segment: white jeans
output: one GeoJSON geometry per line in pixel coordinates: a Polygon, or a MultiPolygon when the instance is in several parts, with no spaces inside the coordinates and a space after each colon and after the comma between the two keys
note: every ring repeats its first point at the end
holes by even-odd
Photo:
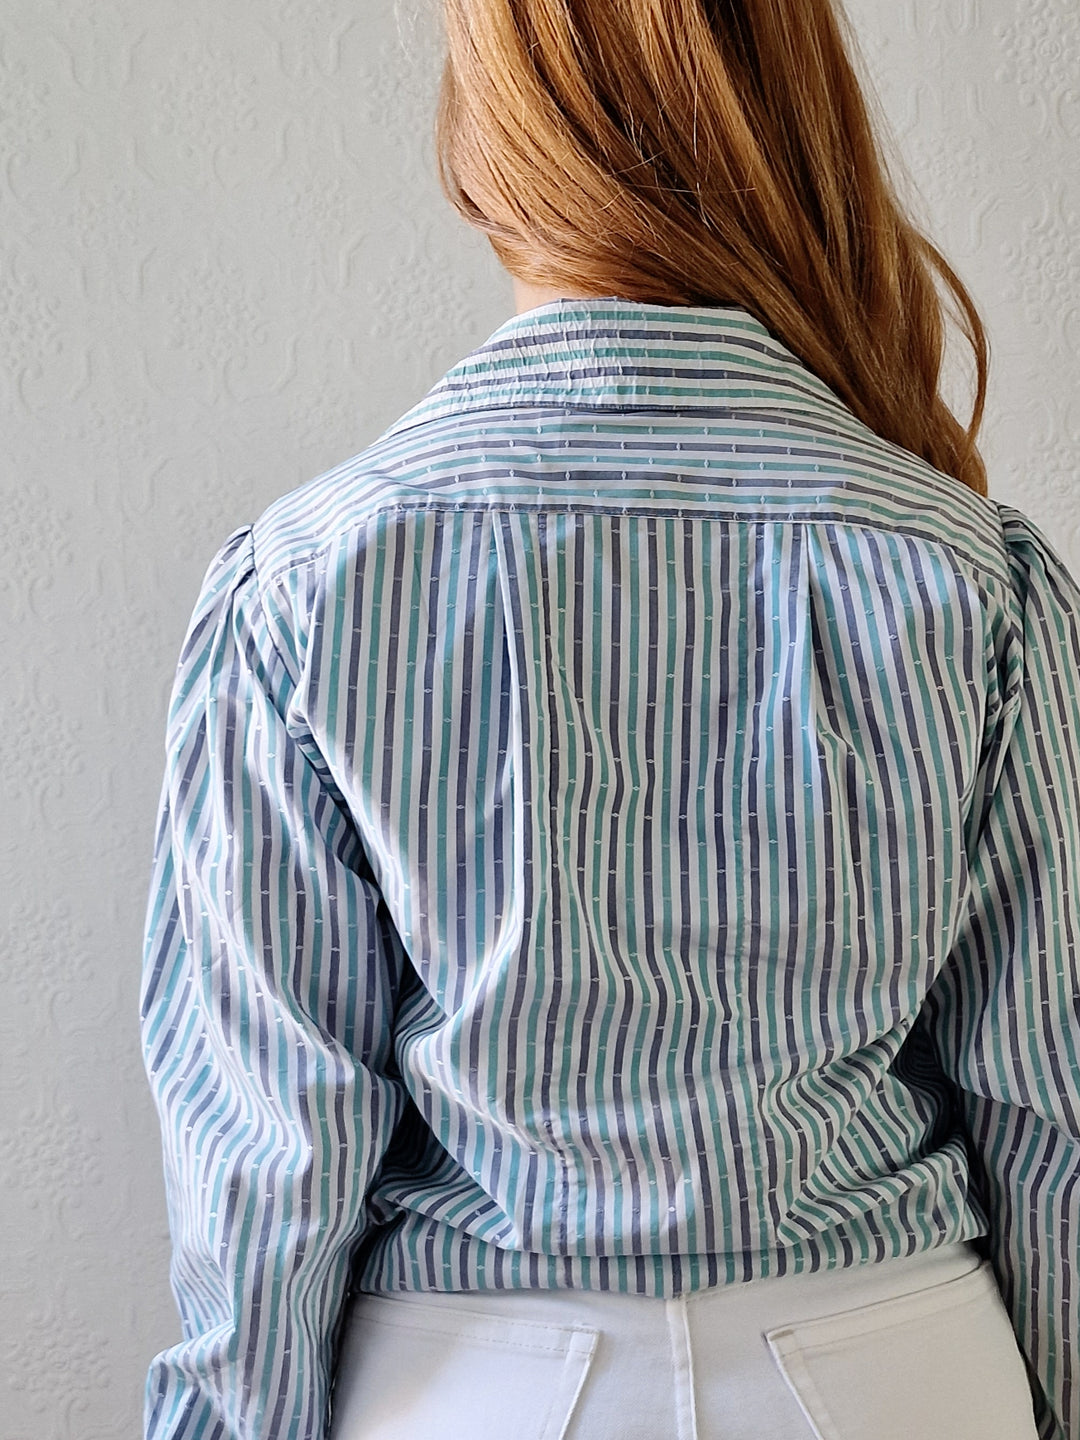
{"type": "Polygon", "coordinates": [[[812,1440],[1034,1440],[1036,1433],[1025,1368],[991,1271],[965,1243],[906,1259],[716,1288],[670,1301],[576,1290],[358,1296],[343,1336],[334,1397],[332,1440],[812,1440]]]}

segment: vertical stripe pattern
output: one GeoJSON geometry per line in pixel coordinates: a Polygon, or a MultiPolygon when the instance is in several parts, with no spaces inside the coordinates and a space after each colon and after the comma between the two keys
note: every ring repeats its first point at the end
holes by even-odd
{"type": "Polygon", "coordinates": [[[870,432],[759,323],[739,308],[691,310],[608,301],[550,304],[508,322],[364,453],[291,494],[227,541],[208,571],[177,670],[147,926],[142,1012],[145,1060],[162,1125],[182,1341],[152,1362],[147,1393],[147,1440],[325,1435],[335,1332],[351,1277],[366,1290],[583,1287],[658,1295],[910,1254],[984,1235],[1031,1371],[1043,1440],[1080,1440],[1074,1259],[1080,1214],[1080,590],[1044,537],[1019,511],[981,498],[870,432]]]}

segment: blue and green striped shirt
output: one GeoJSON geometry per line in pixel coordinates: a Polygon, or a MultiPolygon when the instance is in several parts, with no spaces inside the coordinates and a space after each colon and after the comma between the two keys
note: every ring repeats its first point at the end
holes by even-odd
{"type": "Polygon", "coordinates": [[[547,304],[510,320],[366,451],[283,498],[227,541],[209,569],[177,668],[149,913],[142,1014],[146,1064],[162,1123],[182,1341],[152,1362],[146,1407],[151,1440],[324,1436],[336,1331],[350,1283],[368,1291],[580,1287],[659,1295],[901,1255],[984,1236],[1031,1370],[1042,1436],[1080,1440],[1076,1305],[1080,1139],[1080,590],[1046,539],[1018,510],[983,498],[867,429],[792,353],[741,307],[690,309],[604,300],[547,304]]]}

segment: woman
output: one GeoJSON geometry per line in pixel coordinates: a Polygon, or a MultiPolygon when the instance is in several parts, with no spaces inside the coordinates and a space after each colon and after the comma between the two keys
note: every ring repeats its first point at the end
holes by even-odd
{"type": "Polygon", "coordinates": [[[447,192],[516,277],[521,310],[367,451],[285,498],[226,542],[207,575],[178,670],[150,911],[143,1013],[147,1067],[162,1118],[183,1341],[154,1360],[148,1382],[148,1437],[549,1437],[1080,1438],[1074,1285],[1080,1144],[1080,590],[1028,519],[990,500],[975,440],[986,388],[987,343],[965,287],[897,206],[828,0],[447,0],[449,48],[438,135],[447,192]],[[938,396],[944,329],[935,271],[955,299],[978,363],[976,413],[965,431],[938,396]]]}

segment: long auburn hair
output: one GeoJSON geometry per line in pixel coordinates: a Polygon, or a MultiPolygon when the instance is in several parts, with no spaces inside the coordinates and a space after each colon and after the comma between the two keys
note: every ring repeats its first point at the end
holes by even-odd
{"type": "Polygon", "coordinates": [[[833,0],[445,0],[448,50],[439,101],[436,135],[441,184],[459,213],[485,233],[511,275],[546,288],[668,305],[739,305],[751,313],[829,386],[869,428],[986,497],[986,468],[975,443],[985,407],[989,351],[985,331],[969,292],[939,251],[902,211],[848,51],[851,29],[833,0]],[[934,272],[957,303],[951,314],[975,352],[976,394],[966,431],[939,394],[946,339],[946,313],[934,272]]]}

